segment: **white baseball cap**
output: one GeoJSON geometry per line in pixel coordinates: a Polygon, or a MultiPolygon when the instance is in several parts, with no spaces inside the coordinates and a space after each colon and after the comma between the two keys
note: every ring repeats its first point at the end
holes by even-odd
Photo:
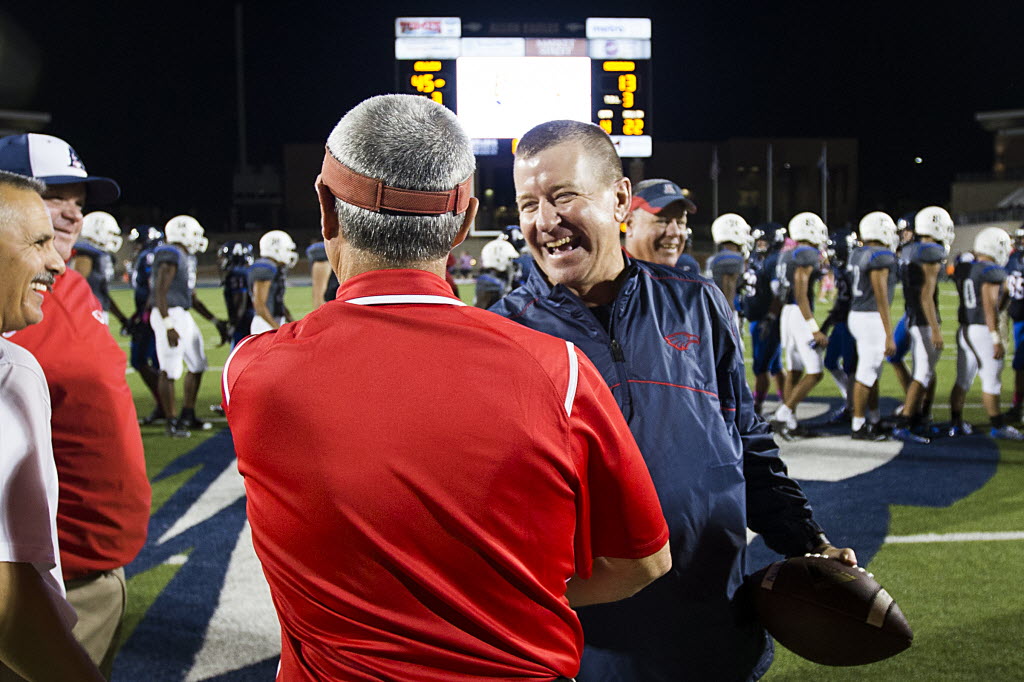
{"type": "Polygon", "coordinates": [[[110,204],[120,196],[120,186],[110,178],[88,175],[83,162],[73,148],[62,139],[44,134],[27,133],[0,138],[0,169],[36,178],[50,185],[85,183],[87,187],[87,202],[97,204],[110,204]]]}

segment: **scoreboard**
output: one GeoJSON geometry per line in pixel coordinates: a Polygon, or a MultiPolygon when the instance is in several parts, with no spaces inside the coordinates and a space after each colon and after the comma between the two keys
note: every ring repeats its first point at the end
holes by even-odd
{"type": "Polygon", "coordinates": [[[611,137],[621,157],[651,157],[651,20],[646,18],[589,18],[573,21],[499,21],[452,17],[400,17],[394,20],[397,92],[423,95],[453,110],[472,139],[477,156],[494,156],[514,150],[515,141],[534,125],[552,119],[570,119],[591,122],[601,126],[611,137]]]}

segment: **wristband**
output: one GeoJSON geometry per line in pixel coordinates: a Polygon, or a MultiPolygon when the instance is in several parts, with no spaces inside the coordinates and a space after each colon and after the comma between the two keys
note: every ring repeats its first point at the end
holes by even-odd
{"type": "Polygon", "coordinates": [[[174,326],[172,318],[168,314],[168,316],[162,318],[163,323],[166,331],[174,330],[174,326]]]}
{"type": "Polygon", "coordinates": [[[809,319],[805,320],[812,333],[820,331],[820,329],[818,324],[814,318],[809,319]]]}
{"type": "Polygon", "coordinates": [[[998,345],[1002,343],[1002,339],[1000,333],[995,330],[991,330],[990,333],[992,341],[994,345],[998,345]]]}

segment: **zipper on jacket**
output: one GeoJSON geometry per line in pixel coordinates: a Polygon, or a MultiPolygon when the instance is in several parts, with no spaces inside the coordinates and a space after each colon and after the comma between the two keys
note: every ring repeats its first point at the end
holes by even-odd
{"type": "Polygon", "coordinates": [[[614,336],[614,318],[615,312],[613,308],[609,321],[609,327],[608,332],[610,340],[610,349],[615,366],[619,381],[619,387],[622,397],[621,402],[623,414],[628,424],[632,417],[632,402],[624,351],[620,343],[614,336]]]}

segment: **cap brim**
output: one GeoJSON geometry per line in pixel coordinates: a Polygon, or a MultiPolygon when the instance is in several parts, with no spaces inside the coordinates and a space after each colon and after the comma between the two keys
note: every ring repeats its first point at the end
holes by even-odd
{"type": "Polygon", "coordinates": [[[689,199],[685,197],[677,195],[662,195],[650,201],[638,196],[633,197],[631,206],[631,210],[635,210],[639,208],[653,214],[657,214],[666,207],[677,202],[684,204],[686,212],[692,214],[696,212],[696,205],[689,199]]]}
{"type": "Polygon", "coordinates": [[[68,176],[51,176],[37,178],[49,185],[61,185],[81,183],[86,184],[87,194],[86,203],[100,205],[112,203],[120,197],[120,188],[117,182],[112,179],[98,176],[89,176],[84,178],[77,176],[66,175],[68,176]]]}

